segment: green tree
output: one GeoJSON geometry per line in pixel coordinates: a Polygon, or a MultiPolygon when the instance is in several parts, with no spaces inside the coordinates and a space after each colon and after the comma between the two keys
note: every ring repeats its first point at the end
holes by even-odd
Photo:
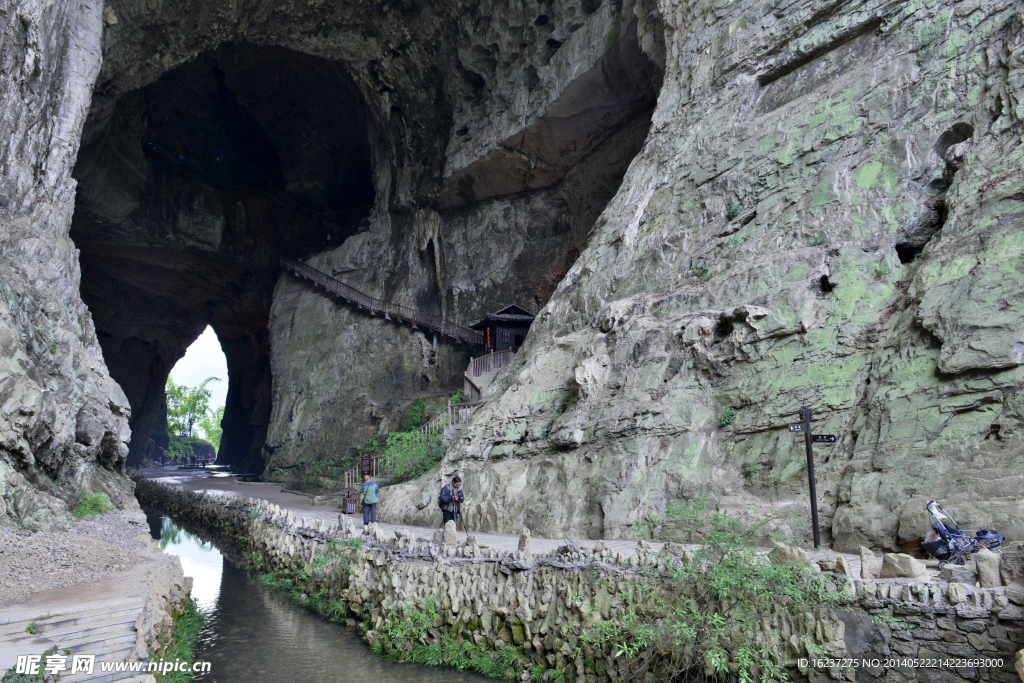
{"type": "Polygon", "coordinates": [[[225,406],[220,406],[216,410],[212,411],[204,418],[199,422],[199,426],[202,430],[206,440],[214,445],[215,450],[219,451],[219,448],[223,430],[221,425],[224,415],[225,406]]]}
{"type": "Polygon", "coordinates": [[[208,419],[210,413],[209,402],[212,392],[206,387],[210,382],[221,381],[217,377],[209,377],[195,388],[177,384],[169,376],[165,390],[167,405],[167,418],[169,430],[179,436],[192,437],[194,428],[199,427],[204,419],[208,419]]]}

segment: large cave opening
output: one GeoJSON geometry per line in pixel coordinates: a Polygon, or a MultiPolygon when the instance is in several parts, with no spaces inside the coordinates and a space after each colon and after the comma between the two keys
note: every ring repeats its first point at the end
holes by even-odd
{"type": "Polygon", "coordinates": [[[271,410],[270,337],[267,324],[280,257],[327,248],[364,229],[375,198],[366,107],[362,96],[342,64],[279,47],[225,44],[163,74],[158,80],[120,97],[103,133],[82,148],[73,174],[79,184],[71,235],[81,252],[82,294],[91,311],[109,372],[125,391],[132,408],[129,465],[152,453],[154,432],[163,416],[164,385],[171,369],[208,324],[215,331],[227,359],[229,381],[219,462],[258,473],[271,410]]]}

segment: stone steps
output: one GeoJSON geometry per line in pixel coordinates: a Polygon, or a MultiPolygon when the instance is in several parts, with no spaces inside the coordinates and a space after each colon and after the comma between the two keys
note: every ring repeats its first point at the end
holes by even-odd
{"type": "MultiPolygon", "coordinates": [[[[138,595],[124,598],[76,604],[57,604],[38,607],[15,607],[0,611],[0,672],[15,667],[18,655],[32,655],[55,651],[95,655],[98,661],[123,661],[134,647],[136,639],[135,622],[143,610],[143,598],[138,595]],[[31,624],[35,633],[26,631],[31,624]]],[[[122,672],[118,677],[101,676],[95,683],[129,677],[129,673],[122,672]]],[[[94,680],[91,678],[72,678],[62,676],[61,681],[94,680]]]]}

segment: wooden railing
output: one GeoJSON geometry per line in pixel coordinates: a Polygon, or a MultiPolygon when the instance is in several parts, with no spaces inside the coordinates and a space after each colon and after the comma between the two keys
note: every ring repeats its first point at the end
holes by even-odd
{"type": "MultiPolygon", "coordinates": [[[[453,404],[449,401],[444,409],[417,430],[416,434],[421,441],[442,434],[451,427],[468,423],[480,404],[476,403],[463,403],[453,404]]],[[[371,472],[374,477],[391,475],[392,469],[385,455],[371,457],[371,472]]],[[[358,464],[344,473],[346,488],[353,487],[358,488],[362,483],[361,465],[358,464]]]]}
{"type": "Polygon", "coordinates": [[[467,369],[466,374],[472,377],[479,377],[486,373],[497,370],[511,363],[515,355],[513,349],[507,349],[500,351],[496,351],[478,358],[472,359],[467,369]]]}
{"type": "Polygon", "coordinates": [[[385,319],[394,320],[399,324],[408,323],[414,327],[419,326],[452,338],[461,343],[478,346],[485,344],[484,335],[476,330],[445,320],[439,316],[434,315],[372,297],[310,266],[292,259],[282,258],[281,263],[300,277],[307,279],[356,306],[366,310],[372,315],[382,315],[385,319]]]}
{"type": "Polygon", "coordinates": [[[510,349],[500,350],[472,360],[465,372],[464,393],[474,403],[482,401],[483,390],[487,387],[483,387],[475,380],[485,374],[509,365],[516,354],[510,349]]]}

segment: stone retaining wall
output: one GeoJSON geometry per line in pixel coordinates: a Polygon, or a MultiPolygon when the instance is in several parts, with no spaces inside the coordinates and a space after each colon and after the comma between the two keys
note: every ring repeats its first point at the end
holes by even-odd
{"type": "MultiPolygon", "coordinates": [[[[349,609],[348,624],[363,626],[367,642],[379,642],[388,617],[433,597],[441,615],[428,634],[432,643],[452,634],[491,650],[512,643],[534,663],[560,671],[567,681],[617,681],[621,663],[610,651],[588,646],[580,637],[588,622],[616,618],[631,580],[643,570],[657,579],[674,560],[640,544],[630,557],[600,549],[603,544],[546,554],[500,551],[469,542],[454,546],[404,532],[387,541],[374,524],[361,536],[340,517],[338,524],[326,525],[319,519],[308,525],[286,510],[262,500],[219,497],[143,481],[136,488],[141,503],[161,508],[232,538],[255,564],[294,571],[306,569],[310,579],[306,590],[340,589],[349,609]],[[318,568],[313,561],[328,543],[362,538],[362,547],[350,550],[348,568],[318,568]]],[[[863,581],[828,572],[828,586],[844,595],[846,605],[793,615],[781,609],[763,619],[759,628],[784,650],[784,663],[794,678],[850,680],[993,681],[1020,683],[1013,667],[1016,652],[1024,645],[1024,611],[1014,587],[980,588],[938,581],[930,583],[903,579],[863,581]],[[917,665],[913,658],[969,660],[962,662],[917,665]],[[907,629],[889,628],[893,618],[903,621],[907,629]]]]}

